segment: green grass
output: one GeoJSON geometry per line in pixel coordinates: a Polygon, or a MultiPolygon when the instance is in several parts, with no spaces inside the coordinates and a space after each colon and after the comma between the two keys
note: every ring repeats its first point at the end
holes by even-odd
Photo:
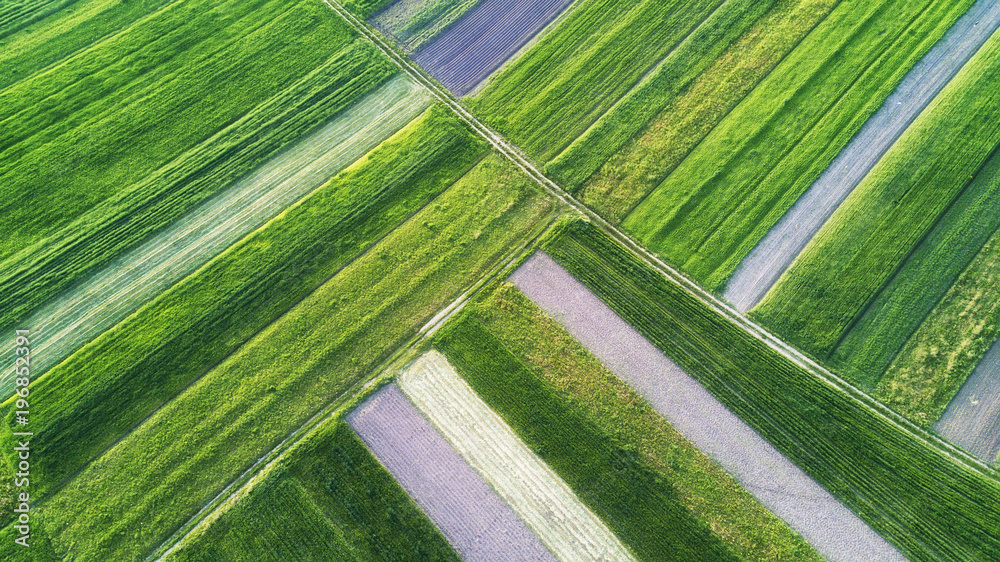
{"type": "Polygon", "coordinates": [[[702,22],[641,81],[545,167],[546,173],[566,189],[574,192],[605,162],[618,151],[650,121],[661,112],[727,49],[748,30],[775,4],[777,0],[728,0],[702,22]]]}
{"type": "Polygon", "coordinates": [[[890,365],[875,390],[874,396],[921,425],[929,426],[938,420],[956,393],[1000,334],[1000,300],[996,299],[995,287],[1000,286],[1000,233],[994,233],[937,305],[925,318],[890,365]]]}
{"type": "MultiPolygon", "coordinates": [[[[1000,78],[1000,34],[991,38],[908,129],[838,209],[760,303],[751,313],[798,347],[821,357],[830,353],[879,291],[889,282],[915,248],[964,191],[1000,142],[1000,97],[994,95],[995,85],[1000,78]]],[[[974,228],[977,218],[969,213],[956,226],[974,228]]],[[[947,275],[930,267],[925,275],[929,278],[947,275]]]]}
{"type": "Polygon", "coordinates": [[[585,204],[616,225],[650,192],[732,111],[833,8],[839,0],[781,0],[721,55],[687,87],[680,91],[661,113],[654,118],[612,156],[584,183],[576,196],[585,204]]]}
{"type": "Polygon", "coordinates": [[[720,290],[740,262],[832,161],[865,122],[877,110],[907,72],[969,6],[971,1],[952,2],[943,0],[844,0],[674,169],[672,173],[627,216],[622,225],[646,246],[711,290],[720,290]]]}
{"type": "MultiPolygon", "coordinates": [[[[921,242],[917,244],[884,286],[864,309],[850,329],[843,333],[840,341],[828,358],[829,363],[865,389],[874,389],[885,370],[907,341],[983,247],[986,242],[1000,226],[1000,151],[994,153],[921,242]]],[[[976,325],[982,318],[973,315],[969,326],[976,325]]]]}
{"type": "Polygon", "coordinates": [[[346,424],[336,420],[324,425],[244,497],[167,559],[179,561],[273,560],[458,560],[457,556],[441,534],[371,454],[346,424]]]}
{"type": "Polygon", "coordinates": [[[558,154],[626,93],[720,5],[722,0],[699,2],[691,0],[582,0],[571,8],[567,16],[523,55],[492,77],[482,93],[467,101],[469,105],[482,118],[539,162],[546,162],[558,154]]]}
{"type": "Polygon", "coordinates": [[[479,396],[508,423],[527,445],[569,485],[584,504],[607,524],[611,531],[639,558],[645,560],[661,559],[665,556],[678,559],[737,560],[733,552],[684,506],[676,489],[642,464],[634,452],[612,444],[593,422],[587,419],[557,395],[554,387],[535,375],[471,314],[464,314],[459,321],[451,323],[435,338],[434,345],[444,353],[479,396]]]}
{"type": "MultiPolygon", "coordinates": [[[[323,407],[363,381],[402,344],[410,340],[433,315],[467,289],[552,211],[552,203],[509,163],[493,155],[484,160],[433,201],[149,417],[113,447],[91,463],[40,506],[57,550],[87,559],[113,560],[140,557],[150,552],[229,483],[323,407]]],[[[104,416],[113,412],[105,405],[104,416]]]]}
{"type": "Polygon", "coordinates": [[[34,414],[40,476],[33,484],[38,494],[57,483],[92,458],[198,376],[206,372],[341,269],[357,255],[467,172],[486,152],[486,147],[442,107],[434,107],[298,204],[240,242],[32,383],[34,414]],[[116,404],[115,415],[108,416],[107,404],[116,404]]]}
{"type": "Polygon", "coordinates": [[[842,392],[784,357],[637,259],[587,223],[574,223],[544,247],[547,252],[728,407],[912,560],[988,560],[1000,558],[1000,479],[995,471],[975,468],[948,455],[942,445],[912,436],[887,418],[875,414],[862,395],[842,392]]]}
{"type": "Polygon", "coordinates": [[[343,0],[341,3],[344,7],[351,11],[361,18],[365,19],[380,10],[391,4],[394,0],[343,0]]]}
{"type": "Polygon", "coordinates": [[[580,416],[593,421],[607,440],[617,448],[635,453],[639,462],[674,487],[682,504],[745,560],[791,561],[822,560],[808,544],[783,522],[764,507],[734,479],[675,430],[638,395],[606,368],[559,325],[511,285],[503,283],[483,296],[469,312],[490,332],[532,373],[551,384],[580,416]]]}
{"type": "Polygon", "coordinates": [[[386,31],[394,37],[405,52],[413,53],[439,35],[478,4],[482,0],[462,0],[457,2],[450,0],[412,0],[397,3],[372,18],[372,23],[378,28],[386,31]]]}
{"type": "Polygon", "coordinates": [[[192,0],[163,10],[45,72],[0,92],[0,148],[8,156],[0,166],[0,229],[6,233],[0,247],[0,327],[22,320],[34,309],[264,162],[281,148],[325,122],[392,76],[397,70],[323,6],[306,3],[287,4],[273,0],[204,6],[202,0],[192,0]]]}

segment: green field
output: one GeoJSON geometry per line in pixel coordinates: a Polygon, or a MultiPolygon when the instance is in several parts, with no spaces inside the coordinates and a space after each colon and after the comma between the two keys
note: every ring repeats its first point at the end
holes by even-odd
{"type": "Polygon", "coordinates": [[[511,164],[491,156],[290,310],[141,423],[40,505],[53,541],[62,552],[72,547],[77,555],[89,559],[117,559],[146,555],[218,492],[318,410],[372,375],[372,370],[415,334],[420,327],[507,254],[553,208],[511,164]]]}
{"type": "Polygon", "coordinates": [[[630,139],[587,180],[577,194],[579,200],[616,225],[685,158],[741,100],[769,74],[794,47],[829,13],[839,0],[780,0],[741,37],[667,104],[666,108],[630,139]]]}
{"type": "Polygon", "coordinates": [[[815,180],[900,82],[903,76],[967,9],[971,1],[952,2],[941,0],[844,0],[681,162],[665,180],[634,208],[621,224],[646,246],[711,290],[720,290],[743,258],[815,180]]]}
{"type": "MultiPolygon", "coordinates": [[[[968,202],[960,197],[1000,143],[1000,97],[993,94],[1000,75],[1000,35],[994,35],[905,132],[827,222],[751,314],[797,346],[820,357],[830,354],[886,283],[892,283],[905,261],[940,220],[948,220],[955,229],[984,227],[975,212],[961,213],[968,202]],[[960,214],[957,218],[948,216],[951,208],[960,214]]],[[[925,286],[948,282],[947,264],[939,268],[929,267],[918,273],[916,292],[925,291],[933,303],[933,290],[925,286]]],[[[994,179],[985,173],[975,189],[991,189],[994,179]]],[[[971,251],[948,247],[945,252],[971,251]]]]}
{"type": "Polygon", "coordinates": [[[671,0],[664,2],[649,0],[582,0],[568,10],[568,14],[529,50],[491,78],[483,92],[467,102],[478,116],[523,149],[538,162],[546,162],[558,154],[624,95],[721,4],[722,0],[699,2],[691,0],[671,0]]]}
{"type": "Polygon", "coordinates": [[[166,559],[180,561],[279,560],[458,560],[457,556],[439,532],[366,448],[346,424],[334,419],[322,426],[238,502],[166,559]]]}
{"type": "Polygon", "coordinates": [[[929,426],[940,418],[948,404],[987,351],[1000,335],[1000,303],[992,289],[1000,285],[1000,233],[994,233],[933,310],[929,313],[910,338],[882,377],[874,392],[874,396],[921,425],[929,426]]]}
{"type": "Polygon", "coordinates": [[[794,363],[641,262],[586,222],[572,224],[544,248],[548,253],[752,427],[911,559],[986,560],[1000,558],[1000,477],[990,469],[976,468],[952,457],[938,444],[912,435],[890,419],[879,415],[860,395],[838,389],[794,363]]]}
{"type": "Polygon", "coordinates": [[[705,524],[731,549],[745,560],[822,560],[808,544],[784,523],[765,508],[734,479],[676,431],[640,397],[607,369],[560,326],[511,285],[504,283],[484,295],[476,305],[469,307],[471,319],[463,322],[477,322],[494,336],[527,370],[548,383],[579,417],[594,423],[607,441],[634,456],[638,463],[672,486],[684,508],[705,524]]]}
{"type": "Polygon", "coordinates": [[[607,438],[592,421],[588,420],[557,395],[553,387],[536,376],[472,315],[463,315],[459,321],[451,323],[435,337],[434,345],[444,353],[479,396],[504,419],[528,446],[569,485],[577,496],[641,560],[653,560],[668,552],[681,559],[736,560],[736,556],[707,526],[684,507],[675,488],[639,462],[635,453],[609,443],[607,438]]]}
{"type": "Polygon", "coordinates": [[[461,0],[457,2],[450,0],[409,0],[396,3],[373,17],[371,21],[377,29],[390,33],[405,53],[412,53],[424,46],[467,13],[471,9],[482,1],[480,0],[461,0]]]}
{"type": "Polygon", "coordinates": [[[352,261],[358,255],[468,171],[485,154],[485,146],[441,107],[434,107],[303,201],[233,247],[34,382],[35,409],[39,475],[33,483],[39,493],[59,483],[202,374],[216,365],[352,261]],[[107,416],[107,404],[117,404],[115,415],[107,416]]]}
{"type": "Polygon", "coordinates": [[[0,228],[5,234],[0,246],[0,327],[22,320],[34,309],[258,166],[280,149],[325,122],[389,78],[397,70],[322,5],[309,2],[288,3],[271,0],[213,3],[191,0],[172,4],[0,92],[0,148],[7,156],[0,164],[0,228]]]}

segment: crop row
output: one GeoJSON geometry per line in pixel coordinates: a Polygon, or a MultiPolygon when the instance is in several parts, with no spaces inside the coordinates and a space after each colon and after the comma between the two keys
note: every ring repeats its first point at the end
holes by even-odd
{"type": "MultiPolygon", "coordinates": [[[[119,559],[146,555],[219,492],[329,402],[370,377],[373,369],[413,336],[440,309],[463,292],[552,210],[551,205],[510,165],[494,157],[486,159],[289,310],[185,388],[44,500],[39,508],[58,548],[64,552],[72,546],[75,555],[93,559],[119,559]]],[[[114,401],[103,401],[92,413],[105,417],[128,403],[120,396],[114,401]]],[[[379,184],[391,184],[395,175],[407,173],[407,165],[375,175],[379,184]]],[[[236,263],[246,271],[259,267],[253,260],[243,259],[236,263]]],[[[66,418],[79,425],[87,419],[76,413],[66,418]]],[[[52,483],[52,475],[41,472],[38,483],[52,483]]],[[[360,186],[353,182],[339,185],[348,191],[360,186]]],[[[188,347],[202,347],[202,341],[188,340],[188,347]]],[[[318,205],[310,211],[322,215],[326,206],[318,205]]],[[[47,469],[66,472],[49,463],[47,469]]],[[[58,453],[73,451],[66,445],[58,453]]],[[[412,145],[400,151],[409,155],[412,145]]]]}
{"type": "Polygon", "coordinates": [[[392,36],[406,53],[413,53],[429,42],[462,17],[483,0],[463,0],[456,2],[449,0],[399,0],[372,17],[370,21],[379,30],[392,36]]]}
{"type": "Polygon", "coordinates": [[[545,248],[547,252],[727,406],[910,558],[920,560],[943,559],[993,559],[1000,555],[1000,480],[994,472],[961,463],[937,445],[914,437],[889,418],[880,415],[788,359],[634,257],[587,223],[572,223],[545,248]]]}
{"type": "Polygon", "coordinates": [[[372,456],[347,425],[337,419],[323,426],[238,502],[166,559],[173,561],[210,561],[236,559],[257,560],[301,560],[318,558],[345,560],[403,559],[418,560],[458,560],[451,547],[384,468],[372,456]]]}
{"type": "Polygon", "coordinates": [[[611,443],[594,422],[584,416],[556,392],[555,388],[520,361],[471,313],[464,313],[459,319],[448,324],[435,338],[434,345],[445,353],[456,369],[475,391],[518,435],[533,451],[565,481],[584,504],[607,524],[612,531],[640,560],[658,559],[668,552],[680,559],[735,560],[735,554],[707,526],[684,507],[677,491],[670,483],[662,480],[638,459],[636,452],[611,443]]]}
{"type": "Polygon", "coordinates": [[[682,435],[631,388],[611,372],[562,327],[512,285],[504,283],[485,293],[479,301],[469,306],[478,320],[522,363],[554,387],[581,416],[593,421],[611,443],[624,450],[635,451],[638,461],[675,488],[684,507],[716,532],[720,539],[746,560],[820,560],[820,556],[784,522],[769,511],[747,490],[682,435]]]}
{"type": "Polygon", "coordinates": [[[577,3],[559,24],[547,33],[529,50],[492,78],[481,94],[470,100],[469,105],[484,120],[539,162],[546,162],[559,153],[602,115],[716,9],[723,1],[696,2],[689,0],[672,0],[665,2],[646,0],[584,0],[577,3]]]}
{"type": "Polygon", "coordinates": [[[626,217],[622,225],[648,247],[710,289],[720,289],[734,269],[829,164],[893,90],[907,72],[968,8],[971,1],[844,0],[694,149],[680,165],[626,217]]]}
{"type": "MultiPolygon", "coordinates": [[[[1000,98],[991,95],[1000,76],[1000,36],[993,36],[892,147],[828,221],[753,313],[791,342],[818,356],[829,355],[853,327],[867,305],[888,285],[910,282],[933,305],[964,265],[960,259],[948,270],[955,248],[949,245],[936,253],[940,267],[920,267],[907,257],[922,258],[920,243],[934,245],[945,232],[934,232],[935,223],[958,230],[984,228],[986,236],[993,230],[965,208],[978,197],[990,198],[993,180],[985,173],[977,183],[974,178],[1000,143],[1000,98]],[[961,197],[971,182],[976,189],[987,192],[968,198],[961,197]]],[[[899,314],[908,315],[917,312],[910,302],[899,314]]],[[[857,337],[868,338],[875,334],[861,332],[857,337]]]]}
{"type": "MultiPolygon", "coordinates": [[[[87,84],[116,84],[114,73],[98,78],[89,74],[68,85],[58,81],[59,93],[9,118],[9,122],[29,122],[33,114],[49,120],[60,112],[47,106],[49,102],[64,108],[62,97],[74,96],[82,105],[57,124],[38,124],[38,130],[6,150],[11,156],[0,171],[5,197],[0,227],[10,234],[4,238],[0,299],[0,326],[8,326],[98,268],[262,164],[277,151],[334,116],[392,75],[396,69],[376,55],[376,50],[361,42],[354,42],[345,24],[314,25],[313,16],[332,18],[299,5],[265,24],[255,23],[248,32],[240,27],[238,39],[209,61],[177,55],[170,60],[177,68],[155,79],[142,75],[118,94],[87,84]],[[296,53],[274,47],[287,41],[286,35],[298,36],[304,45],[313,41],[323,43],[298,61],[296,53]],[[296,58],[296,65],[277,64],[281,58],[296,58]]],[[[90,61],[89,52],[96,51],[102,57],[115,57],[115,51],[103,43],[76,57],[90,61]]],[[[15,86],[31,103],[33,80],[15,86]]],[[[38,78],[63,77],[55,69],[38,78]]],[[[153,50],[159,43],[143,36],[153,50]]],[[[123,40],[127,32],[108,41],[123,40]]],[[[170,19],[164,25],[180,25],[170,19]]],[[[259,13],[246,16],[258,20],[259,13]]]]}
{"type": "Polygon", "coordinates": [[[776,4],[743,35],[666,105],[662,112],[649,121],[584,183],[576,197],[612,223],[618,223],[681,162],[744,97],[757,86],[814,27],[827,16],[839,0],[798,0],[776,4]]]}

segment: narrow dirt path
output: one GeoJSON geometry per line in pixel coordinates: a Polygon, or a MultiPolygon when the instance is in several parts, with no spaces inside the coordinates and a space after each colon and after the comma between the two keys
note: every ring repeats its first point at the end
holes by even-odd
{"type": "Polygon", "coordinates": [[[979,0],[945,34],[905,76],[897,88],[820,176],[737,267],[724,292],[724,299],[743,313],[755,307],[840,205],[923,110],[1000,26],[1000,3],[993,0],[979,0]]]}

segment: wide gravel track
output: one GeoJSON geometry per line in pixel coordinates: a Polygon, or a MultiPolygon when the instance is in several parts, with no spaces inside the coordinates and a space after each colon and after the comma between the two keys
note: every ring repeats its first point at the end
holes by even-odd
{"type": "Polygon", "coordinates": [[[461,96],[468,92],[499,67],[513,54],[566,8],[573,0],[484,0],[448,29],[430,43],[415,53],[413,59],[454,94],[461,96]]]}
{"type": "Polygon", "coordinates": [[[540,250],[510,276],[509,280],[600,360],[603,364],[640,394],[683,435],[732,475],[764,505],[798,532],[823,556],[834,561],[865,561],[906,560],[896,549],[717,400],[694,379],[669,359],[568,272],[540,250]]]}
{"type": "Polygon", "coordinates": [[[558,559],[567,561],[634,560],[625,547],[600,519],[589,510],[559,476],[528,448],[512,429],[494,412],[456,372],[441,353],[433,350],[424,355],[398,378],[400,388],[443,436],[537,535],[558,559]]]}
{"type": "Polygon", "coordinates": [[[965,449],[989,464],[995,463],[1000,453],[1000,340],[997,340],[980,361],[975,369],[949,404],[941,418],[933,428],[942,436],[965,449]]]}
{"type": "MultiPolygon", "coordinates": [[[[82,284],[42,308],[22,325],[32,330],[32,374],[38,376],[172,285],[324,183],[338,171],[356,160],[406,124],[430,104],[430,94],[406,77],[400,76],[364,98],[332,122],[304,138],[248,176],[186,215],[158,235],[120,257],[82,284]]],[[[0,396],[7,398],[13,391],[13,370],[7,370],[0,384],[0,396]]]]}
{"type": "Polygon", "coordinates": [[[347,422],[376,457],[434,523],[463,559],[470,561],[554,560],[551,554],[513,511],[443,438],[407,399],[395,384],[380,389],[346,417],[347,422]]]}
{"type": "Polygon", "coordinates": [[[821,175],[741,262],[726,286],[723,298],[744,314],[759,302],[840,205],[919,114],[1000,26],[1000,3],[995,0],[978,0],[945,34],[905,76],[895,90],[821,175]]]}

